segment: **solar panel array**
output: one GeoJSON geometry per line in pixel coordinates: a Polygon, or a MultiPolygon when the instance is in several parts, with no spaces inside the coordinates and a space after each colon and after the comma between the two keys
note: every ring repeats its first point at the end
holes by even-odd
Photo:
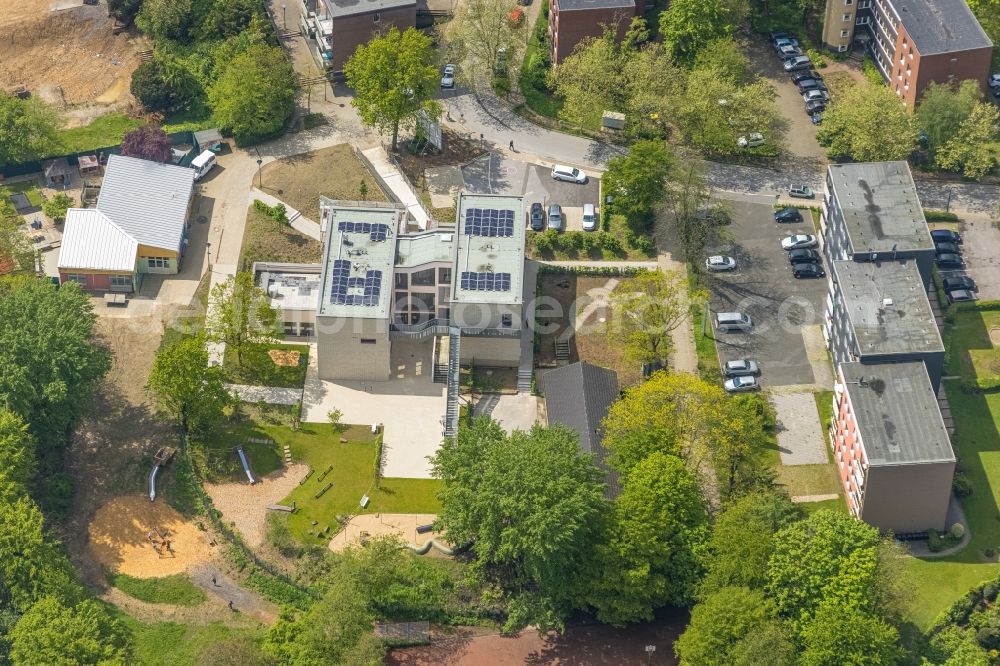
{"type": "Polygon", "coordinates": [[[353,233],[369,233],[371,241],[381,242],[385,241],[389,233],[389,229],[388,225],[380,223],[356,222],[351,222],[341,221],[338,227],[339,231],[353,233]]]}
{"type": "Polygon", "coordinates": [[[503,273],[469,272],[462,272],[460,279],[460,287],[465,290],[490,291],[510,291],[511,287],[511,273],[503,273]]]}
{"type": "Polygon", "coordinates": [[[351,262],[346,260],[334,260],[332,269],[330,303],[336,305],[351,305],[378,306],[382,277],[382,271],[376,270],[368,270],[364,278],[350,276],[351,262]],[[348,292],[359,288],[363,290],[361,294],[349,294],[348,292]]]}
{"type": "Polygon", "coordinates": [[[513,210],[470,208],[465,211],[464,234],[472,236],[503,237],[512,237],[514,230],[514,218],[515,214],[513,210]]]}

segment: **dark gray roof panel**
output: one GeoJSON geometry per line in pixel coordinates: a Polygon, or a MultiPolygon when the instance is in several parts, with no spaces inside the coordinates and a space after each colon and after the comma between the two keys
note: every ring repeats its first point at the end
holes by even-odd
{"type": "Polygon", "coordinates": [[[916,49],[922,56],[936,54],[992,47],[992,43],[964,0],[891,0],[899,16],[916,49]]]}

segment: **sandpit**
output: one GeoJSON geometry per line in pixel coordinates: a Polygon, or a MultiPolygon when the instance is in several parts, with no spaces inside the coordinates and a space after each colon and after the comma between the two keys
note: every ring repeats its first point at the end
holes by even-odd
{"type": "Polygon", "coordinates": [[[300,351],[290,350],[270,349],[268,354],[275,365],[282,366],[289,366],[291,367],[298,366],[300,361],[300,351]]]}
{"type": "Polygon", "coordinates": [[[416,526],[431,524],[437,518],[436,514],[376,514],[364,514],[353,517],[341,531],[335,535],[329,544],[331,550],[338,552],[360,541],[363,532],[372,537],[388,534],[398,535],[407,543],[419,546],[432,539],[444,544],[441,533],[433,531],[417,534],[416,526]]]}
{"type": "Polygon", "coordinates": [[[267,505],[277,503],[290,494],[298,485],[309,469],[306,464],[293,464],[263,477],[260,482],[252,486],[243,483],[205,484],[205,489],[211,498],[216,508],[221,511],[226,522],[232,522],[251,547],[256,548],[265,543],[267,505]]]}
{"type": "Polygon", "coordinates": [[[209,545],[208,536],[163,501],[150,502],[144,495],[133,495],[114,499],[100,507],[88,527],[89,547],[94,558],[107,569],[140,578],[159,577],[184,572],[189,566],[213,559],[213,547],[209,545]],[[172,555],[164,549],[161,557],[150,543],[147,534],[156,528],[170,543],[172,555]]]}

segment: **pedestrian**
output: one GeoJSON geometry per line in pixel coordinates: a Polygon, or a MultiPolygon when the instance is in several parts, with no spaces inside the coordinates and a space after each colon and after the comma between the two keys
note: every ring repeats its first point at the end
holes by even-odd
{"type": "Polygon", "coordinates": [[[511,151],[514,151],[514,143],[512,139],[509,143],[509,147],[511,151]]]}
{"type": "Polygon", "coordinates": [[[215,575],[213,575],[211,580],[213,585],[214,586],[218,586],[217,581],[217,579],[215,575]]]}
{"type": "Polygon", "coordinates": [[[228,602],[228,608],[232,611],[236,610],[234,608],[233,602],[234,601],[230,600],[228,602]]]}

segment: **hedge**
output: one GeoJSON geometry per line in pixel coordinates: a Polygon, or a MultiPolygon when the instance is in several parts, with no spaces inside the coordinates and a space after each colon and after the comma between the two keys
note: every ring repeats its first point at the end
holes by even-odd
{"type": "Polygon", "coordinates": [[[924,209],[923,211],[926,221],[931,222],[958,222],[959,218],[956,214],[951,212],[932,209],[924,209]]]}

